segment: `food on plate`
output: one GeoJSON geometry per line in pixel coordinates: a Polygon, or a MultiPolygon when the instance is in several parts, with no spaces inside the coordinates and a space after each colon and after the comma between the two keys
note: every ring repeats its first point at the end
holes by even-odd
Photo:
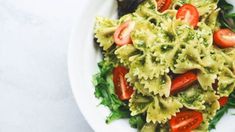
{"type": "Polygon", "coordinates": [[[119,6],[118,11],[119,15],[119,19],[112,19],[101,17],[97,17],[94,31],[96,41],[100,47],[103,54],[103,60],[98,63],[99,72],[94,75],[93,81],[95,88],[95,96],[101,100],[101,103],[109,108],[111,112],[106,121],[108,123],[121,118],[129,118],[129,122],[132,127],[136,128],[142,132],[160,131],[183,132],[205,132],[215,128],[217,123],[226,111],[230,108],[235,108],[235,51],[234,14],[227,13],[231,10],[232,5],[223,0],[142,0],[127,0],[122,1],[118,0],[119,6]]]}

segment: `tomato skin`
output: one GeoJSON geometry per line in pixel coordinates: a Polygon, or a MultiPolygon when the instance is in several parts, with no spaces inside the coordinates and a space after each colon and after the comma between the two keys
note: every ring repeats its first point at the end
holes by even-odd
{"type": "Polygon", "coordinates": [[[213,37],[214,39],[215,44],[218,46],[222,48],[227,48],[235,46],[235,33],[233,32],[229,29],[221,29],[215,32],[213,37]]]}
{"type": "Polygon", "coordinates": [[[189,132],[194,129],[198,127],[202,122],[203,120],[203,116],[201,112],[193,111],[189,111],[189,110],[187,111],[183,111],[176,114],[176,116],[172,117],[170,120],[170,124],[171,132],[189,132]]]}
{"type": "Polygon", "coordinates": [[[172,80],[171,91],[171,95],[176,93],[180,91],[185,89],[188,86],[192,84],[197,80],[197,76],[194,72],[190,71],[188,72],[187,72],[178,76],[172,80]]]}
{"type": "Polygon", "coordinates": [[[132,42],[130,34],[133,29],[135,25],[135,22],[131,21],[126,21],[117,28],[114,34],[114,43],[115,41],[116,45],[121,46],[128,44],[132,44],[132,42]]]}
{"type": "Polygon", "coordinates": [[[128,85],[128,83],[125,77],[125,76],[128,72],[128,71],[125,67],[119,66],[113,69],[113,80],[115,88],[115,92],[120,100],[129,100],[134,91],[132,87],[128,85]]]}
{"type": "Polygon", "coordinates": [[[228,102],[228,97],[222,97],[218,100],[219,102],[221,107],[225,106],[228,102]]]}
{"type": "Polygon", "coordinates": [[[171,0],[156,0],[158,9],[158,11],[163,12],[169,8],[172,2],[171,0]]]}
{"type": "Polygon", "coordinates": [[[177,13],[176,18],[181,20],[190,24],[191,26],[196,27],[199,21],[199,13],[196,7],[190,4],[185,4],[181,7],[180,7],[177,13]]]}

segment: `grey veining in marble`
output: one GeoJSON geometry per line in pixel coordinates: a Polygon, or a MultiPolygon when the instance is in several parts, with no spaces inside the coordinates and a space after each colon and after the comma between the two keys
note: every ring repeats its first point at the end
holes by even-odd
{"type": "Polygon", "coordinates": [[[69,83],[67,72],[67,50],[69,39],[74,17],[76,17],[76,12],[79,12],[79,4],[84,1],[78,0],[0,0],[0,132],[93,132],[82,116],[73,98],[69,83]]]}

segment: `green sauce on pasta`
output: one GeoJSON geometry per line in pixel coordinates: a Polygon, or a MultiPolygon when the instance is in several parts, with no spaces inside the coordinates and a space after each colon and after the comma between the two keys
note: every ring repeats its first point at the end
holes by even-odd
{"type": "Polygon", "coordinates": [[[235,48],[226,49],[226,50],[217,48],[213,44],[213,32],[218,26],[217,18],[218,14],[217,4],[218,0],[174,0],[170,9],[162,13],[155,11],[154,0],[147,0],[142,3],[134,13],[123,16],[118,20],[114,20],[101,17],[97,17],[95,29],[95,37],[103,51],[104,55],[104,60],[110,61],[116,65],[122,65],[128,68],[129,72],[126,76],[127,80],[136,90],[129,102],[129,108],[132,116],[142,114],[146,114],[146,124],[142,129],[151,129],[151,127],[162,126],[158,128],[164,131],[166,124],[172,116],[179,112],[181,108],[185,107],[192,110],[196,110],[203,113],[203,122],[194,132],[204,131],[208,131],[208,126],[209,122],[215,115],[217,110],[220,108],[218,99],[223,96],[229,96],[235,87],[235,48]],[[187,71],[196,69],[198,72],[198,84],[193,85],[185,91],[181,92],[174,96],[170,95],[171,82],[170,71],[176,74],[181,74],[187,71]],[[186,23],[176,19],[177,7],[186,3],[190,3],[197,7],[200,15],[200,21],[197,28],[194,29],[186,23]],[[131,38],[134,43],[123,46],[115,46],[113,35],[118,26],[128,20],[135,21],[135,26],[131,34],[131,38]],[[216,79],[218,80],[218,89],[214,90],[212,86],[216,79]]]}

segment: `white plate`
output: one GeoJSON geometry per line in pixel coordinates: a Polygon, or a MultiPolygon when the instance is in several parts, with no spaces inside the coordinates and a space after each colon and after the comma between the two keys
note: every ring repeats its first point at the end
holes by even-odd
{"type": "MultiPolygon", "coordinates": [[[[136,132],[136,130],[130,127],[127,120],[119,120],[112,123],[108,125],[104,122],[109,113],[109,111],[106,107],[98,106],[99,102],[94,95],[94,88],[91,82],[92,75],[97,72],[97,62],[100,62],[101,56],[99,49],[94,45],[93,40],[93,30],[95,18],[96,16],[115,17],[116,11],[116,5],[115,0],[87,0],[86,3],[88,4],[78,5],[83,9],[78,16],[78,19],[75,24],[71,37],[69,48],[68,62],[69,74],[72,89],[77,103],[82,113],[87,121],[93,129],[98,132],[122,131],[123,132],[136,132]]],[[[235,125],[231,125],[235,123],[235,116],[227,115],[220,121],[215,132],[235,132],[235,125]]],[[[235,6],[235,1],[233,1],[233,2],[235,6]]]]}

